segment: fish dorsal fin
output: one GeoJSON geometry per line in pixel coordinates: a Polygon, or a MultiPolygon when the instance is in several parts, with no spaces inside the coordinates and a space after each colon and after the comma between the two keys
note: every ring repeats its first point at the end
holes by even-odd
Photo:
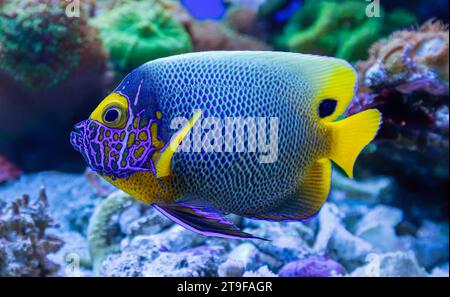
{"type": "Polygon", "coordinates": [[[279,221],[290,220],[305,220],[315,215],[320,209],[324,203],[329,193],[331,180],[331,162],[327,159],[321,159],[317,161],[309,168],[305,177],[300,183],[297,193],[291,196],[274,209],[262,214],[254,215],[248,215],[248,217],[252,218],[279,221]]]}
{"type": "Polygon", "coordinates": [[[346,109],[353,97],[357,86],[357,74],[353,67],[346,61],[338,58],[315,55],[286,52],[268,51],[210,51],[204,52],[191,53],[163,58],[154,62],[166,60],[176,62],[180,60],[204,61],[206,59],[213,62],[222,63],[241,61],[243,65],[263,67],[267,71],[273,70],[277,68],[296,74],[307,83],[300,87],[308,88],[305,91],[313,101],[314,108],[317,108],[322,100],[329,98],[336,100],[337,104],[334,112],[321,120],[328,121],[332,121],[337,119],[346,109]]]}
{"type": "Polygon", "coordinates": [[[166,146],[159,152],[158,151],[158,156],[155,167],[156,169],[156,174],[158,178],[169,176],[171,172],[171,161],[173,156],[183,139],[187,136],[189,132],[201,116],[201,109],[177,132],[174,134],[166,146]]]}
{"type": "Polygon", "coordinates": [[[225,218],[222,213],[210,205],[206,201],[200,200],[196,200],[191,202],[159,203],[153,205],[158,211],[171,220],[189,230],[207,236],[213,236],[225,238],[244,239],[263,239],[242,231],[230,221],[225,218]]]}

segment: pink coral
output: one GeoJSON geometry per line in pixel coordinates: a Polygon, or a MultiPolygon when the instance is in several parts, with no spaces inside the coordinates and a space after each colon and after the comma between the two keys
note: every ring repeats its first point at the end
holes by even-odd
{"type": "Polygon", "coordinates": [[[0,183],[10,180],[18,178],[20,174],[20,170],[12,163],[5,158],[0,155],[0,183]]]}

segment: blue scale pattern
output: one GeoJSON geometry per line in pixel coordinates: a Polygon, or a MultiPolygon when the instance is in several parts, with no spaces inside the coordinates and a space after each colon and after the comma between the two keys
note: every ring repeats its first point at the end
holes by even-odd
{"type": "MultiPolygon", "coordinates": [[[[161,129],[170,137],[175,131],[170,128],[171,120],[176,117],[192,118],[193,110],[202,109],[202,119],[209,117],[216,117],[223,120],[227,117],[279,117],[278,146],[278,160],[272,163],[260,163],[261,152],[176,152],[173,161],[173,170],[179,181],[184,193],[197,196],[208,200],[224,211],[243,215],[261,213],[276,207],[296,191],[305,171],[326,149],[326,145],[321,128],[313,114],[317,109],[311,104],[314,94],[306,79],[286,65],[286,59],[278,59],[275,52],[271,60],[265,55],[252,55],[229,52],[196,53],[157,60],[146,64],[139,68],[151,82],[151,91],[155,96],[163,116],[161,129]]],[[[246,135],[242,129],[232,135],[246,135]]],[[[229,129],[223,129],[222,133],[230,133],[229,129]]]]}

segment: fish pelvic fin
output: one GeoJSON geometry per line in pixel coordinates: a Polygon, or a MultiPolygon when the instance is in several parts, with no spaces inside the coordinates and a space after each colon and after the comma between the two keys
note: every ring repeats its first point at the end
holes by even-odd
{"type": "Polygon", "coordinates": [[[251,239],[268,240],[242,231],[232,222],[225,218],[223,213],[210,205],[206,201],[200,200],[195,201],[153,204],[153,207],[169,219],[187,229],[199,234],[206,236],[210,236],[233,239],[251,239]]]}
{"type": "Polygon", "coordinates": [[[201,110],[194,114],[194,115],[180,130],[173,135],[170,141],[158,154],[158,158],[155,166],[156,174],[158,178],[169,176],[171,172],[171,161],[174,154],[178,148],[182,141],[188,134],[200,117],[202,112],[201,110]]]}
{"type": "Polygon", "coordinates": [[[300,182],[296,193],[290,196],[278,206],[275,208],[263,213],[255,215],[246,215],[247,217],[257,219],[276,221],[287,221],[291,220],[300,221],[306,220],[312,218],[320,210],[328,196],[331,182],[331,172],[332,168],[330,160],[326,158],[324,158],[314,162],[308,170],[305,176],[300,182]]]}
{"type": "Polygon", "coordinates": [[[329,127],[331,135],[331,146],[329,158],[345,171],[345,173],[351,178],[353,178],[353,170],[354,164],[358,156],[364,147],[372,141],[376,135],[382,122],[382,115],[377,109],[370,109],[336,122],[324,123],[329,127]]]}

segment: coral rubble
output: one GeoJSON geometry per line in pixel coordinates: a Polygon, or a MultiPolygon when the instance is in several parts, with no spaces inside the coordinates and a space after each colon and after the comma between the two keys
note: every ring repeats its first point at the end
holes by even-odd
{"type": "Polygon", "coordinates": [[[56,252],[60,249],[63,244],[62,240],[55,236],[47,234],[47,229],[56,226],[55,223],[47,211],[47,197],[44,189],[41,189],[38,199],[32,203],[29,196],[25,195],[6,206],[0,208],[0,276],[46,276],[51,275],[56,272],[59,268],[57,264],[48,259],[48,254],[56,252]]]}
{"type": "MultiPolygon", "coordinates": [[[[23,174],[18,180],[8,182],[0,187],[0,197],[15,195],[18,191],[44,183],[49,191],[50,205],[44,213],[51,211],[62,227],[45,231],[42,240],[52,240],[55,235],[67,242],[60,250],[39,259],[44,263],[54,262],[60,266],[32,272],[36,275],[69,275],[71,265],[67,262],[68,256],[77,256],[81,275],[120,276],[321,276],[357,275],[404,276],[436,276],[448,273],[448,222],[435,222],[424,220],[417,226],[408,224],[408,218],[399,208],[379,204],[380,187],[385,189],[387,185],[379,186],[380,180],[370,178],[362,182],[364,186],[360,192],[354,190],[355,185],[339,186],[331,192],[330,199],[323,207],[318,216],[307,222],[296,222],[280,223],[246,219],[230,218],[247,231],[271,239],[271,241],[252,241],[224,239],[199,235],[169,221],[150,206],[134,201],[122,192],[116,192],[105,198],[100,198],[83,173],[78,176],[55,173],[23,174]],[[346,199],[339,197],[347,193],[352,198],[346,199]]],[[[12,216],[12,207],[2,206],[0,222],[12,216]]],[[[8,263],[15,263],[20,267],[29,267],[29,262],[9,257],[8,263]]],[[[11,236],[18,237],[15,233],[7,234],[6,247],[11,248],[11,236]]],[[[28,215],[30,206],[26,208],[21,201],[21,216],[28,215]]],[[[2,236],[1,244],[6,244],[2,236]]]]}

